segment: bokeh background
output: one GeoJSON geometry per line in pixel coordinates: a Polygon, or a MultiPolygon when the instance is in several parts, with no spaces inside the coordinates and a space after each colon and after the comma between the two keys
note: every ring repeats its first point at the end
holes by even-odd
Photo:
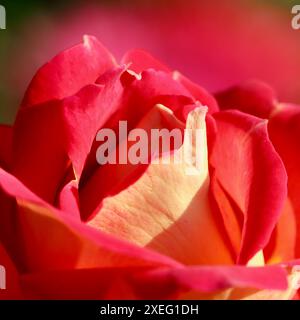
{"type": "Polygon", "coordinates": [[[0,3],[6,7],[7,15],[7,29],[0,32],[0,123],[13,123],[15,115],[27,86],[37,69],[60,51],[79,42],[84,34],[94,35],[115,54],[118,60],[128,50],[134,48],[143,48],[172,68],[180,71],[212,92],[221,90],[250,78],[257,78],[267,82],[276,89],[280,100],[300,103],[300,30],[293,30],[291,26],[291,8],[298,2],[291,0],[219,0],[215,1],[187,0],[140,0],[127,0],[83,1],[69,0],[59,1],[7,0],[0,3]]]}

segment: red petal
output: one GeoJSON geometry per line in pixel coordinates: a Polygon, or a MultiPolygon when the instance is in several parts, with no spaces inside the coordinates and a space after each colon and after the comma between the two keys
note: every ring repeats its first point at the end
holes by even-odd
{"type": "Polygon", "coordinates": [[[219,111],[218,103],[217,102],[213,96],[208,93],[205,89],[194,83],[187,78],[182,75],[178,72],[175,72],[174,75],[175,79],[181,83],[190,93],[194,98],[195,100],[200,102],[203,106],[207,106],[208,108],[208,112],[211,114],[215,112],[219,111]]]}
{"type": "Polygon", "coordinates": [[[49,202],[53,203],[59,185],[62,181],[70,164],[74,167],[76,178],[80,177],[83,167],[97,131],[106,122],[119,106],[119,98],[122,93],[122,87],[119,79],[123,69],[119,68],[112,72],[105,86],[95,84],[86,86],[73,96],[64,99],[60,101],[54,101],[41,105],[21,109],[16,118],[14,140],[14,174],[32,190],[49,202]]]}
{"type": "Polygon", "coordinates": [[[78,194],[78,190],[77,181],[73,180],[66,184],[62,190],[59,195],[59,208],[63,211],[69,213],[71,213],[73,217],[79,221],[81,220],[80,216],[79,203],[78,194]]]}
{"type": "MultiPolygon", "coordinates": [[[[174,80],[171,75],[165,73],[152,70],[148,70],[143,72],[140,79],[133,76],[126,70],[121,76],[121,81],[123,85],[120,96],[113,91],[107,93],[107,105],[111,104],[110,99],[112,96],[119,100],[119,107],[117,113],[102,126],[118,132],[119,121],[127,121],[129,131],[135,128],[138,123],[156,104],[162,104],[174,111],[177,117],[184,120],[184,107],[192,103],[193,99],[187,90],[179,83],[174,80]]],[[[82,187],[93,173],[99,167],[96,161],[96,150],[101,144],[95,140],[85,166],[82,178],[80,182],[80,187],[82,187]]],[[[107,80],[105,76],[96,81],[104,85],[107,80]]]]}
{"type": "Polygon", "coordinates": [[[169,282],[178,287],[183,291],[187,291],[206,292],[212,292],[229,288],[251,288],[277,290],[285,290],[287,287],[287,272],[281,267],[274,266],[262,267],[226,266],[202,266],[198,267],[194,267],[188,267],[177,269],[158,269],[148,273],[149,278],[145,277],[148,281],[154,285],[157,281],[169,282]]]}
{"type": "MultiPolygon", "coordinates": [[[[198,292],[214,292],[228,288],[250,288],[275,290],[284,290],[286,286],[286,274],[283,268],[279,267],[250,268],[246,267],[183,267],[169,259],[146,249],[138,248],[105,235],[98,231],[94,231],[70,219],[63,213],[52,208],[34,195],[12,176],[0,169],[0,183],[5,192],[18,198],[23,211],[19,217],[16,242],[19,238],[19,258],[23,258],[22,268],[30,273],[22,277],[22,286],[27,298],[99,298],[103,299],[130,298],[156,298],[167,299],[176,297],[179,293],[198,292]],[[151,267],[147,271],[144,267],[151,267]]],[[[11,273],[13,280],[17,281],[18,277],[15,273],[11,273]]],[[[14,297],[17,290],[13,289],[14,297]]]]}
{"type": "Polygon", "coordinates": [[[288,194],[290,199],[296,216],[297,232],[296,257],[300,257],[300,179],[300,170],[299,166],[300,160],[299,142],[300,138],[300,107],[293,105],[279,105],[277,112],[270,118],[268,128],[271,139],[276,149],[280,155],[285,165],[288,175],[288,194]]]}
{"type": "Polygon", "coordinates": [[[101,43],[94,37],[88,36],[84,36],[82,43],[62,52],[55,57],[41,68],[34,77],[25,95],[22,105],[25,107],[43,103],[55,99],[62,99],[75,93],[88,84],[94,83],[97,78],[106,71],[116,65],[113,57],[101,43]]]}
{"type": "Polygon", "coordinates": [[[258,117],[264,118],[268,118],[271,113],[275,108],[277,101],[276,95],[273,89],[266,84],[262,82],[254,80],[249,80],[240,85],[232,88],[223,92],[218,93],[216,96],[221,109],[225,110],[230,109],[237,109],[246,113],[252,114],[258,117]]]}
{"type": "MultiPolygon", "coordinates": [[[[66,270],[29,274],[22,277],[22,286],[29,298],[38,299],[98,299],[102,300],[107,299],[145,299],[150,296],[148,290],[143,290],[143,294],[139,292],[140,287],[139,283],[133,281],[134,275],[142,273],[144,268],[117,268],[94,268],[96,269],[66,270]]],[[[151,298],[162,299],[171,298],[170,294],[173,288],[164,287],[160,287],[151,298]]]]}
{"type": "Polygon", "coordinates": [[[0,166],[4,167],[5,168],[9,168],[11,164],[12,146],[12,127],[7,125],[0,125],[0,166]]]}
{"type": "Polygon", "coordinates": [[[264,295],[266,296],[274,290],[282,290],[283,294],[287,286],[286,273],[284,269],[280,267],[250,268],[233,266],[235,267],[196,267],[167,269],[159,268],[150,269],[140,268],[102,268],[75,270],[65,270],[23,275],[21,279],[22,287],[29,298],[40,299],[172,299],[177,298],[191,292],[201,294],[209,292],[216,296],[222,290],[231,288],[240,289],[247,289],[252,288],[256,290],[265,290],[264,295]]]}
{"type": "Polygon", "coordinates": [[[171,259],[146,249],[135,246],[95,230],[78,221],[68,214],[61,211],[57,210],[36,196],[14,177],[0,168],[0,186],[10,196],[17,199],[19,210],[18,218],[13,221],[15,227],[14,241],[18,246],[18,253],[17,258],[19,263],[19,267],[27,271],[85,268],[121,266],[178,266],[180,265],[171,259]]]}
{"type": "Polygon", "coordinates": [[[163,71],[167,73],[170,73],[171,71],[168,67],[164,65],[153,57],[148,53],[142,50],[133,50],[128,52],[123,56],[122,62],[129,65],[130,70],[135,71],[133,72],[140,73],[148,69],[153,69],[157,71],[163,71]]]}
{"type": "Polygon", "coordinates": [[[265,247],[278,220],[286,198],[286,192],[287,178],[284,166],[268,137],[267,128],[267,123],[255,117],[235,111],[227,111],[214,114],[216,130],[216,134],[211,152],[210,161],[211,166],[215,169],[216,178],[226,192],[238,207],[243,214],[244,220],[241,248],[238,260],[239,263],[247,263],[257,252],[265,247]]]}
{"type": "MultiPolygon", "coordinates": [[[[171,70],[167,67],[154,58],[148,53],[141,50],[135,50],[127,53],[123,58],[123,62],[129,64],[129,69],[137,73],[140,73],[148,69],[153,69],[157,71],[163,71],[171,75],[171,70]]],[[[215,112],[219,110],[217,103],[213,96],[208,93],[205,89],[197,85],[179,73],[176,70],[173,74],[173,78],[184,86],[194,98],[193,102],[198,101],[203,105],[209,107],[209,113],[215,112]]]]}

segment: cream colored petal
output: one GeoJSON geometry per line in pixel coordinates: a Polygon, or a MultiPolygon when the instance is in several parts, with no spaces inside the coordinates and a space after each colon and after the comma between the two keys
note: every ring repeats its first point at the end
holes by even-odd
{"type": "MultiPolygon", "coordinates": [[[[185,148],[191,147],[191,154],[195,156],[200,148],[197,160],[184,158],[188,161],[178,163],[174,161],[175,154],[171,154],[171,163],[167,164],[160,163],[156,164],[151,163],[148,168],[140,178],[126,189],[114,196],[105,198],[97,215],[90,221],[89,225],[139,245],[151,248],[187,264],[232,264],[232,259],[216,224],[210,206],[208,197],[209,187],[209,179],[207,159],[207,147],[205,122],[206,108],[197,108],[189,114],[186,127],[191,130],[192,134],[184,138],[184,145],[177,151],[183,155],[185,148]],[[201,138],[196,147],[196,133],[198,128],[201,138]]],[[[164,155],[161,160],[165,159],[169,155],[164,155]]]]}

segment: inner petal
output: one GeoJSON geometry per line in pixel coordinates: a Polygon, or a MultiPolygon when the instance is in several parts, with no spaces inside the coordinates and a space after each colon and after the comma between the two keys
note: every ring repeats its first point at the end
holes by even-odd
{"type": "Polygon", "coordinates": [[[186,264],[232,264],[232,258],[215,221],[209,202],[209,179],[207,159],[207,149],[205,119],[206,109],[202,107],[189,112],[186,127],[192,135],[185,136],[183,145],[176,152],[161,155],[159,163],[151,162],[141,177],[127,188],[115,195],[104,199],[97,214],[87,223],[93,227],[139,245],[153,249],[186,264]],[[191,158],[184,156],[185,150],[191,150],[191,158]],[[179,162],[174,159],[179,155],[183,156],[179,162]],[[169,163],[163,163],[166,157],[170,157],[169,163]]]}

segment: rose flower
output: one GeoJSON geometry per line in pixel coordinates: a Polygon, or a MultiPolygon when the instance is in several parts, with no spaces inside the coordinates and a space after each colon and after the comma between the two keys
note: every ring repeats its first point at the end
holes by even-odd
{"type": "MultiPolygon", "coordinates": [[[[0,236],[0,263],[8,270],[7,290],[0,292],[4,298],[107,299],[291,299],[296,296],[298,275],[295,271],[299,254],[299,220],[300,206],[298,194],[300,180],[298,142],[300,134],[300,110],[298,106],[278,102],[273,91],[267,85],[252,81],[213,96],[178,72],[170,70],[143,51],[132,51],[126,54],[120,63],[93,37],[85,36],[82,43],[59,54],[38,71],[27,90],[13,127],[1,126],[0,181],[0,203],[1,213],[0,236]],[[97,153],[104,143],[97,138],[100,129],[106,128],[118,132],[119,121],[126,121],[129,130],[142,129],[146,132],[165,129],[190,130],[193,136],[200,129],[200,140],[184,138],[181,145],[173,148],[167,153],[160,152],[147,163],[97,163],[97,153]],[[195,157],[188,163],[162,162],[168,155],[172,160],[176,152],[181,153],[187,146],[195,157]],[[193,174],[187,174],[186,166],[194,169],[193,174]]],[[[129,153],[134,142],[130,134],[117,144],[129,153]]]]}

